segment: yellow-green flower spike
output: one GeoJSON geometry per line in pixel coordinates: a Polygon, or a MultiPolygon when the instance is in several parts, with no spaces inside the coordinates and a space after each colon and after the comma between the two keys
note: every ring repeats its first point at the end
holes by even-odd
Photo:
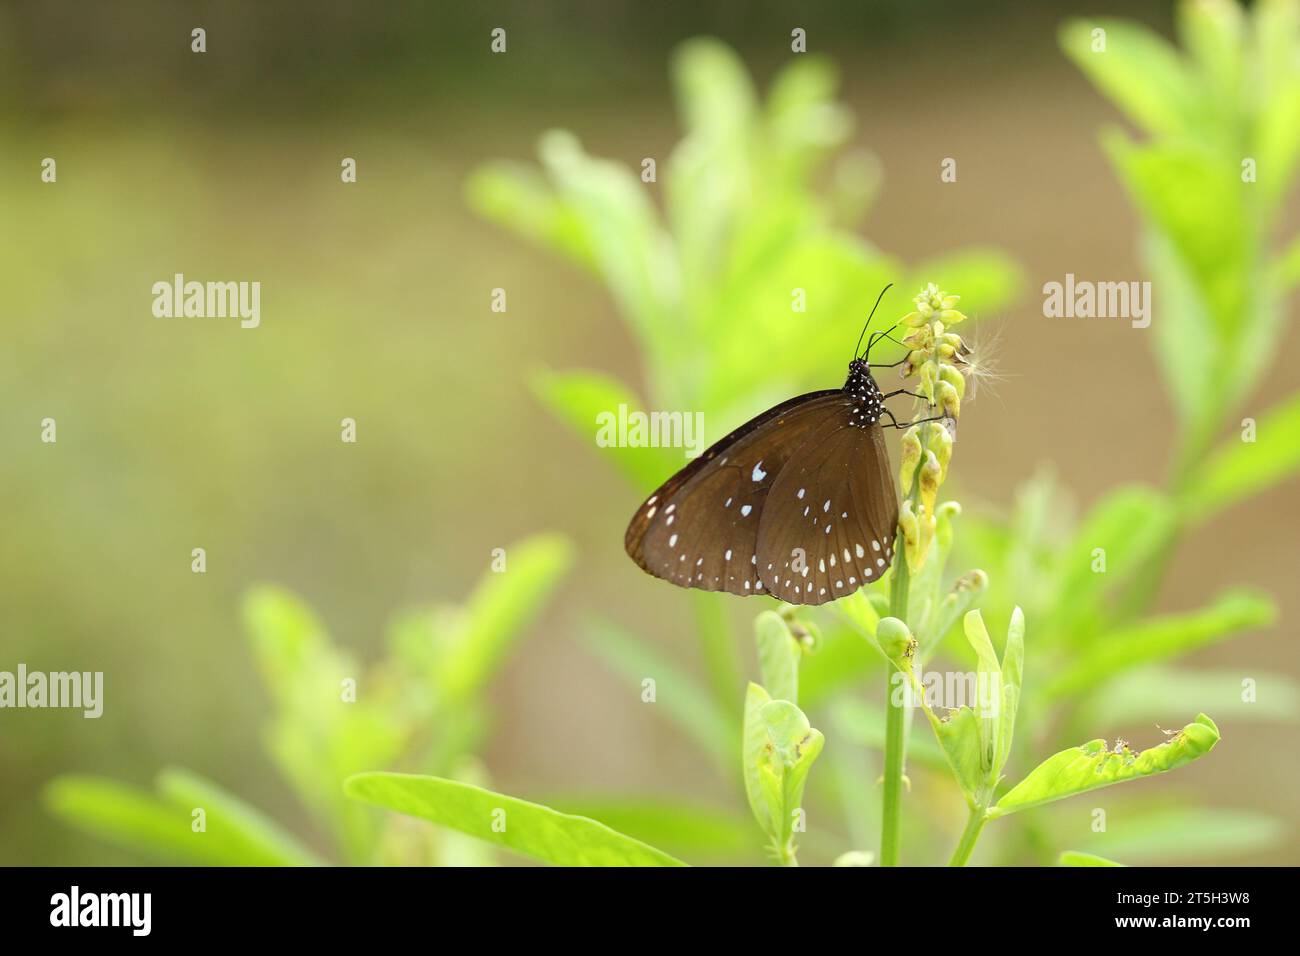
{"type": "MultiPolygon", "coordinates": [[[[966,390],[965,357],[970,351],[960,336],[948,329],[967,319],[956,307],[960,297],[947,294],[931,282],[914,299],[915,307],[899,323],[909,328],[901,342],[909,349],[901,376],[919,379],[913,391],[931,406],[931,417],[940,412],[955,425],[966,390]]],[[[913,573],[922,567],[936,533],[936,505],[938,493],[946,477],[953,450],[953,433],[944,425],[928,422],[911,427],[903,437],[900,483],[903,495],[898,524],[904,539],[904,557],[913,573]]]]}

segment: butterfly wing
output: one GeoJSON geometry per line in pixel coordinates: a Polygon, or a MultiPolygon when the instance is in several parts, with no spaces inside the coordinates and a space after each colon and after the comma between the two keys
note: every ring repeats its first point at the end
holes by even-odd
{"type": "Polygon", "coordinates": [[[680,586],[745,595],[763,593],[764,583],[758,571],[758,540],[760,521],[769,492],[778,477],[813,435],[847,414],[853,400],[839,389],[810,393],[786,401],[741,426],[714,445],[654,492],[636,512],[625,534],[625,550],[644,571],[680,586]]]}
{"type": "Polygon", "coordinates": [[[768,491],[758,537],[758,565],[769,594],[789,603],[819,605],[848,595],[881,576],[890,563],[899,511],[887,451],[880,426],[855,410],[840,414],[793,455],[768,491]]]}

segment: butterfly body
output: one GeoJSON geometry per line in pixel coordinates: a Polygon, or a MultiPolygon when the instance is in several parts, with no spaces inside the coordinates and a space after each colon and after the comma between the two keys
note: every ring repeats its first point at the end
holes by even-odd
{"type": "Polygon", "coordinates": [[[855,357],[843,388],[808,393],[780,404],[739,427],[662,485],[637,510],[624,536],[627,553],[648,573],[683,587],[741,595],[768,594],[793,604],[822,604],[850,594],[884,574],[891,558],[898,510],[880,419],[886,413],[883,396],[866,361],[855,357]]]}

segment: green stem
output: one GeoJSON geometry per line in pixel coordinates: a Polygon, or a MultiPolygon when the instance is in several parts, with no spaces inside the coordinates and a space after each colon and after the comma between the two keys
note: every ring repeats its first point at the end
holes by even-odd
{"type": "Polygon", "coordinates": [[[987,821],[987,811],[985,806],[972,807],[968,821],[957,846],[949,862],[949,866],[958,867],[966,865],[984,826],[987,821]]]}
{"type": "MultiPolygon", "coordinates": [[[[882,805],[881,866],[891,867],[899,864],[902,788],[905,763],[906,735],[906,716],[902,701],[895,703],[894,682],[896,670],[891,663],[887,669],[885,693],[886,723],[882,805]]],[[[891,615],[905,621],[909,594],[909,573],[907,565],[903,537],[900,532],[895,543],[895,560],[891,590],[891,615]]]]}
{"type": "Polygon", "coordinates": [[[896,705],[893,700],[893,675],[897,672],[890,664],[886,683],[886,725],[881,847],[880,865],[887,867],[898,866],[900,850],[899,844],[901,815],[902,782],[904,765],[905,731],[904,711],[901,704],[896,705]]]}

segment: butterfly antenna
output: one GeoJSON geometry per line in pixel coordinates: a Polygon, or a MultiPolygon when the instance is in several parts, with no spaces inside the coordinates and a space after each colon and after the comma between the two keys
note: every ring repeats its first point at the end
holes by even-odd
{"type": "Polygon", "coordinates": [[[862,340],[879,305],[885,293],[892,287],[893,283],[889,283],[884,288],[879,295],[877,300],[871,311],[854,350],[855,357],[858,356],[862,340]]]}

